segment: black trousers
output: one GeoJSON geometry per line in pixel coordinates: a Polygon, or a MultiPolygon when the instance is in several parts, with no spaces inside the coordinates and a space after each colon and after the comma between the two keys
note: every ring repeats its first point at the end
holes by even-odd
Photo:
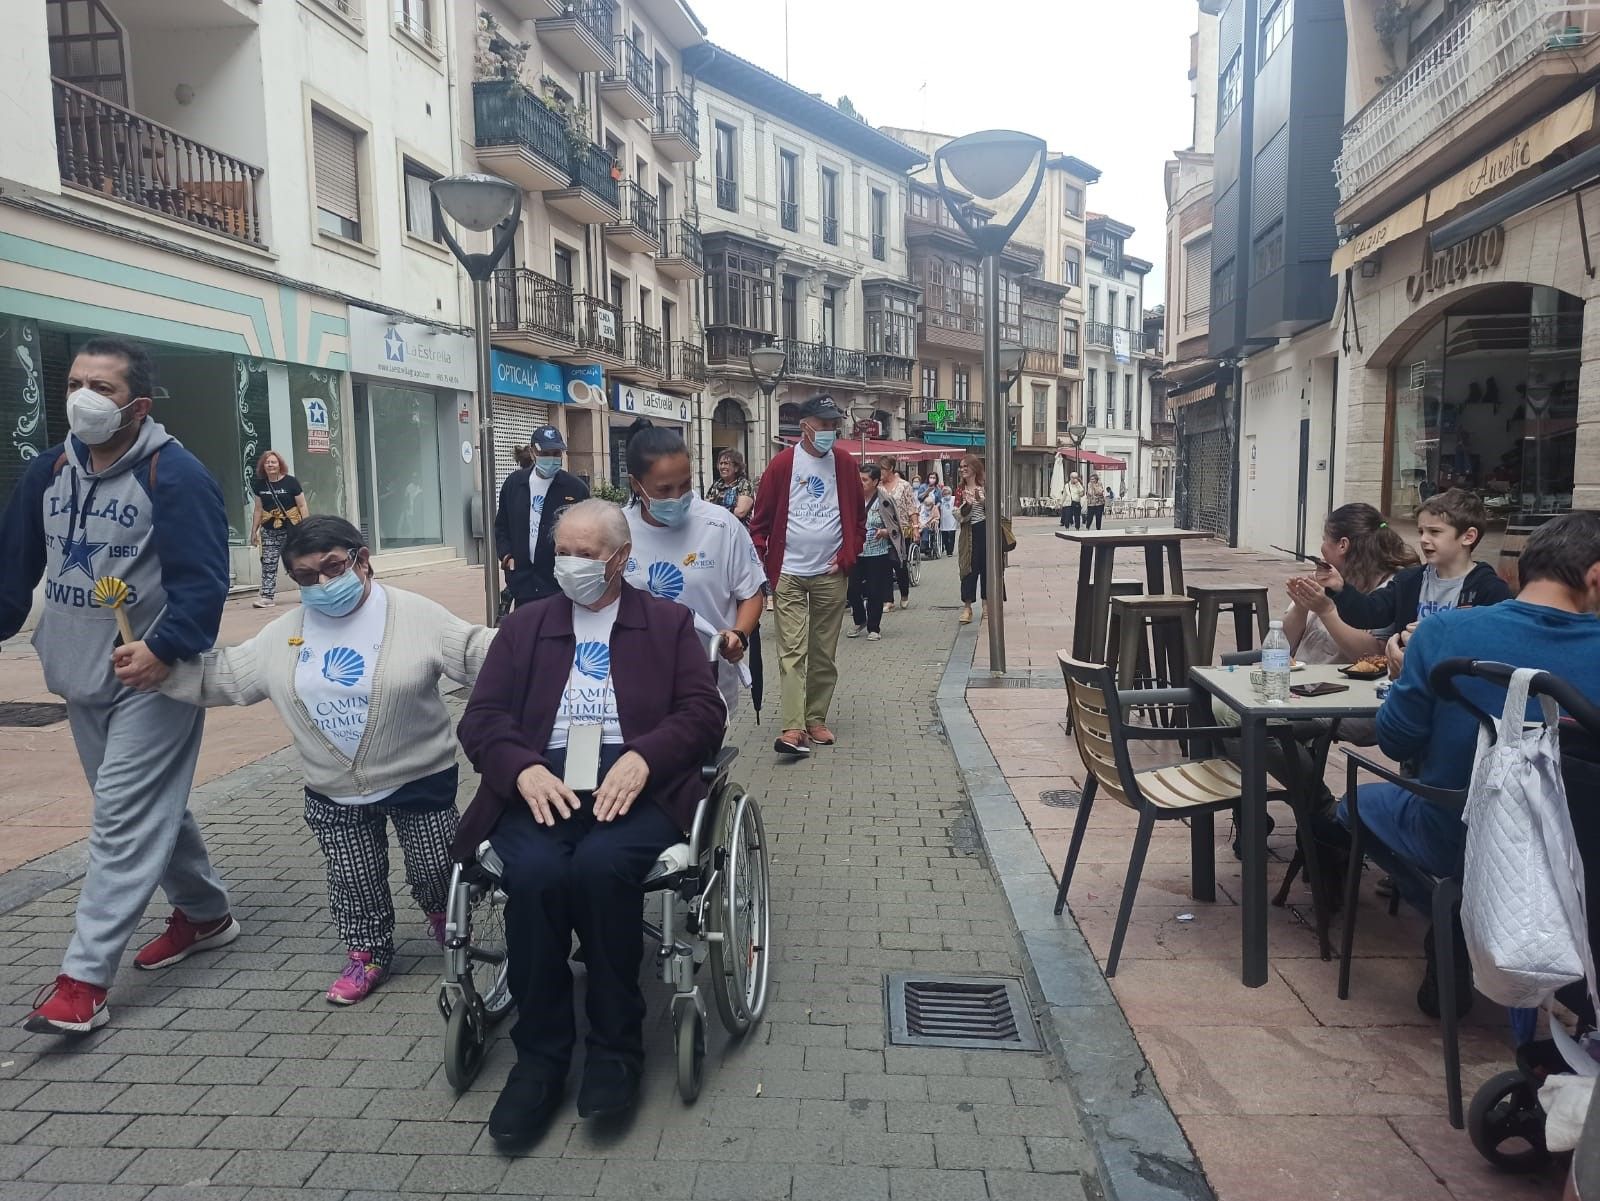
{"type": "Polygon", "coordinates": [[[970,524],[971,570],[960,578],[960,597],[963,604],[971,605],[981,596],[987,600],[986,582],[988,521],[970,524]]]}
{"type": "Polygon", "coordinates": [[[888,555],[859,557],[852,571],[847,590],[847,598],[854,623],[858,627],[865,626],[869,632],[880,632],[883,607],[893,594],[893,566],[888,555]]]}
{"type": "Polygon", "coordinates": [[[1077,529],[1081,525],[1083,518],[1083,507],[1080,501],[1072,501],[1061,508],[1060,523],[1063,528],[1077,529]]]}
{"type": "Polygon", "coordinates": [[[1087,507],[1084,523],[1084,529],[1101,529],[1105,509],[1103,505],[1092,505],[1087,507]]]}
{"type": "Polygon", "coordinates": [[[956,548],[957,530],[940,530],[940,537],[943,553],[945,556],[954,555],[956,548]]]}
{"type": "Polygon", "coordinates": [[[903,557],[893,567],[894,580],[898,587],[902,602],[908,601],[911,585],[910,581],[909,568],[903,557]]]}
{"type": "Polygon", "coordinates": [[[642,1025],[647,1007],[638,981],[643,953],[643,881],[662,850],[683,839],[673,820],[645,794],[638,798],[625,816],[603,824],[592,818],[592,794],[582,793],[583,809],[552,827],[540,826],[525,803],[514,800],[494,829],[490,842],[503,860],[510,987],[519,1015],[511,1034],[520,1063],[548,1081],[565,1078],[576,1038],[572,978],[568,960],[575,931],[582,943],[587,971],[586,1013],[590,1027],[586,1043],[590,1060],[612,1059],[642,1066],[644,1055],[642,1025]]]}

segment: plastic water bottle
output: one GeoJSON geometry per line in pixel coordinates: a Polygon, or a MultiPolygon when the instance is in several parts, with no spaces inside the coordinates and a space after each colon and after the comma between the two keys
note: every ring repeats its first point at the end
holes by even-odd
{"type": "Polygon", "coordinates": [[[1262,645],[1261,664],[1263,673],[1265,699],[1270,703],[1286,703],[1289,697],[1291,662],[1290,646],[1280,621],[1271,621],[1269,632],[1262,645]]]}

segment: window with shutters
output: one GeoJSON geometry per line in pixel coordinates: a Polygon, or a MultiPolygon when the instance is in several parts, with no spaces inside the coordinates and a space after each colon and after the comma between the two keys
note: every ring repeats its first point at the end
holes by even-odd
{"type": "Polygon", "coordinates": [[[312,118],[314,184],[319,228],[323,231],[358,242],[362,241],[360,170],[360,144],[361,134],[319,110],[313,109],[312,118]]]}
{"type": "Polygon", "coordinates": [[[405,216],[407,232],[416,236],[435,243],[443,242],[434,224],[430,184],[440,176],[408,158],[403,160],[405,216]]]}
{"type": "Polygon", "coordinates": [[[1211,275],[1211,237],[1209,234],[1195,239],[1183,248],[1183,324],[1187,330],[1205,322],[1209,314],[1211,275]]]}

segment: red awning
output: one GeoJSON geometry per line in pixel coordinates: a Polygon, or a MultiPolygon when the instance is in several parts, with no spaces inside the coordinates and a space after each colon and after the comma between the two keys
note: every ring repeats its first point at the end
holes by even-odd
{"type": "Polygon", "coordinates": [[[1127,470],[1125,461],[1091,451],[1076,448],[1066,447],[1057,451],[1062,457],[1079,462],[1086,465],[1111,470],[1127,470]]]}
{"type": "MultiPolygon", "coordinates": [[[[968,453],[975,451],[981,454],[982,448],[938,446],[914,441],[868,439],[865,444],[865,454],[869,457],[890,456],[912,462],[939,460],[958,460],[968,453]]],[[[862,441],[858,438],[847,438],[842,432],[837,445],[859,458],[862,453],[862,441]]],[[[781,440],[788,445],[794,445],[799,439],[787,436],[781,440]]]]}

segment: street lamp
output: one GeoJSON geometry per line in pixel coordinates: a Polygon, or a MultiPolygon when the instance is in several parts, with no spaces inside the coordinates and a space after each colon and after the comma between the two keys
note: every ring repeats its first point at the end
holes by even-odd
{"type": "MultiPolygon", "coordinates": [[[[772,401],[776,388],[786,372],[787,354],[781,346],[764,345],[751,348],[747,355],[747,361],[753,376],[764,395],[763,424],[767,430],[770,438],[772,401]]],[[[763,444],[764,453],[770,455],[770,447],[763,444]]]]}
{"type": "MultiPolygon", "coordinates": [[[[983,273],[985,396],[985,437],[992,475],[990,495],[996,498],[991,516],[998,521],[1010,492],[1011,448],[1004,406],[999,321],[999,257],[1038,197],[1044,176],[1048,145],[1041,139],[1018,131],[992,130],[965,135],[939,147],[932,156],[936,182],[946,209],[981,254],[983,273]],[[1021,204],[1005,224],[977,223],[945,182],[946,167],[961,189],[982,200],[998,200],[1022,184],[1031,166],[1034,178],[1021,204]]],[[[998,524],[992,527],[986,550],[986,569],[990,587],[985,612],[988,620],[990,671],[1003,674],[1006,669],[1003,604],[1003,547],[998,524]]]]}
{"type": "Polygon", "coordinates": [[[497,499],[495,486],[491,348],[489,338],[489,279],[514,239],[521,211],[521,189],[507,180],[484,174],[471,173],[437,179],[430,184],[433,224],[473,282],[474,316],[477,356],[480,480],[483,533],[483,562],[487,626],[498,624],[500,597],[499,563],[492,534],[497,499]],[[469,253],[463,249],[442,219],[445,212],[464,229],[477,233],[497,230],[488,253],[469,253]]]}
{"type": "Polygon", "coordinates": [[[867,403],[856,403],[851,406],[849,411],[859,438],[861,462],[865,464],[868,422],[873,420],[876,412],[874,405],[867,403]]]}

